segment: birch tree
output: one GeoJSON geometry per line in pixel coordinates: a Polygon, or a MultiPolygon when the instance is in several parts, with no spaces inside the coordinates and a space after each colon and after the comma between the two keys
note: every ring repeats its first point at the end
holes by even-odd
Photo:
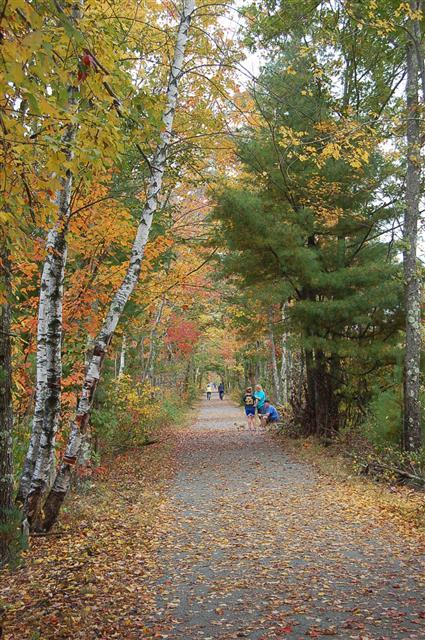
{"type": "Polygon", "coordinates": [[[276,347],[274,335],[273,330],[273,310],[270,306],[268,313],[268,330],[270,345],[270,355],[271,359],[272,371],[273,388],[274,392],[275,400],[279,402],[281,401],[281,389],[278,369],[277,360],[276,347]]]}
{"type": "Polygon", "coordinates": [[[72,184],[72,175],[69,173],[65,180],[65,187],[58,196],[59,204],[59,223],[49,231],[46,247],[46,257],[43,267],[41,278],[37,330],[35,406],[29,448],[25,459],[18,497],[24,501],[28,498],[41,448],[44,449],[44,457],[51,459],[54,446],[54,435],[57,429],[60,407],[61,362],[62,315],[63,281],[67,251],[66,235],[69,221],[72,184]],[[40,444],[43,437],[43,445],[40,444]]]}
{"type": "MultiPolygon", "coordinates": [[[[71,203],[73,176],[69,169],[63,179],[63,187],[57,195],[58,211],[58,221],[49,231],[46,244],[46,256],[42,270],[39,298],[37,334],[35,404],[30,442],[25,461],[18,494],[18,498],[23,501],[27,499],[40,450],[40,443],[42,436],[44,441],[42,446],[46,451],[48,458],[52,457],[55,435],[60,411],[61,361],[62,320],[63,281],[67,255],[67,235],[71,212],[71,203]]],[[[64,144],[68,150],[68,159],[73,155],[70,149],[76,138],[76,126],[69,126],[64,139],[64,144]]]]}
{"type": "Polygon", "coordinates": [[[68,186],[61,192],[64,217],[62,229],[53,231],[50,235],[51,242],[43,271],[41,288],[44,289],[41,299],[44,309],[40,310],[39,316],[41,345],[37,350],[37,386],[36,403],[30,449],[25,464],[25,484],[32,468],[33,470],[26,499],[26,509],[33,521],[37,520],[43,494],[47,486],[54,460],[55,438],[59,422],[61,403],[62,360],[61,356],[63,283],[67,252],[66,233],[71,191],[72,176],[68,176],[65,182],[68,186]]]}
{"type": "Polygon", "coordinates": [[[288,333],[285,326],[287,322],[287,314],[286,316],[287,303],[286,302],[282,304],[281,314],[283,330],[281,341],[281,362],[280,371],[281,399],[284,404],[288,404],[289,394],[289,386],[290,368],[288,344],[288,333]]]}
{"type": "MultiPolygon", "coordinates": [[[[25,461],[18,494],[19,499],[26,502],[25,509],[29,521],[34,524],[38,521],[43,495],[46,490],[54,461],[55,438],[59,423],[61,403],[62,361],[61,354],[63,317],[62,319],[63,284],[67,255],[67,236],[71,213],[71,203],[73,184],[73,172],[68,168],[61,179],[61,187],[56,196],[57,210],[57,222],[49,231],[46,246],[46,256],[43,266],[41,278],[38,316],[37,337],[35,405],[30,442],[25,461]]],[[[74,122],[69,122],[62,139],[63,148],[68,161],[72,160],[78,127],[74,122]]],[[[71,20],[73,25],[77,25],[82,13],[82,0],[71,5],[71,20]]],[[[68,112],[74,111],[77,104],[77,88],[71,85],[68,89],[68,112]]]]}
{"type": "Polygon", "coordinates": [[[69,489],[72,472],[76,462],[84,434],[87,428],[94,394],[100,377],[102,365],[111,340],[125,306],[135,287],[140,273],[142,261],[154,214],[157,209],[166,165],[167,153],[171,141],[174,118],[177,102],[179,81],[183,72],[183,66],[190,25],[195,6],[193,0],[185,0],[179,23],[171,68],[166,93],[165,107],[163,113],[161,130],[158,144],[151,163],[151,174],[148,182],[146,202],[142,209],[127,271],[121,284],[114,296],[101,329],[96,339],[90,363],[79,398],[76,416],[72,422],[70,435],[65,454],[44,506],[44,516],[43,528],[49,530],[56,521],[63,501],[69,489]]]}
{"type": "Polygon", "coordinates": [[[44,269],[47,262],[45,260],[41,281],[39,300],[37,331],[36,368],[35,402],[31,433],[29,445],[25,459],[19,486],[17,498],[18,502],[25,502],[30,486],[38,453],[43,422],[44,410],[44,399],[47,380],[46,361],[46,288],[43,281],[44,269]]]}
{"type": "Polygon", "coordinates": [[[155,361],[157,345],[158,335],[158,328],[161,321],[166,299],[164,294],[160,302],[154,321],[154,323],[150,333],[150,345],[149,352],[146,364],[143,375],[143,382],[148,378],[150,382],[154,387],[154,381],[155,361]]]}
{"type": "Polygon", "coordinates": [[[421,291],[417,260],[417,247],[420,199],[421,161],[420,154],[421,144],[419,104],[419,73],[422,69],[421,42],[417,42],[418,26],[417,12],[421,9],[421,2],[410,0],[409,36],[406,46],[406,64],[407,70],[406,91],[407,124],[406,129],[407,151],[407,162],[405,208],[403,236],[405,246],[403,258],[405,290],[406,333],[405,344],[404,371],[404,400],[403,445],[406,450],[418,450],[421,445],[420,366],[421,340],[421,291]]]}
{"type": "Polygon", "coordinates": [[[123,334],[120,353],[120,361],[118,374],[118,378],[121,378],[124,373],[126,359],[127,343],[125,334],[123,334]]]}

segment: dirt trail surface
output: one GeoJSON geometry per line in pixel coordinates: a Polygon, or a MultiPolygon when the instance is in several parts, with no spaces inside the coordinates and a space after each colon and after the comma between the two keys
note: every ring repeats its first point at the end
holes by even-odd
{"type": "Polygon", "coordinates": [[[178,640],[303,638],[332,636],[344,639],[425,639],[424,557],[420,555],[419,538],[388,521],[391,514],[380,512],[373,495],[366,499],[367,487],[362,483],[357,494],[352,482],[322,477],[308,465],[295,462],[282,449],[282,443],[269,434],[237,430],[246,421],[240,408],[214,397],[210,402],[204,401],[191,427],[159,434],[157,444],[117,457],[102,477],[90,486],[88,492],[75,494],[53,535],[33,540],[23,565],[15,572],[0,571],[0,638],[2,627],[4,640],[135,640],[165,638],[178,640]]]}
{"type": "Polygon", "coordinates": [[[183,438],[178,452],[179,470],[169,490],[171,521],[157,550],[157,564],[162,576],[149,585],[157,603],[150,617],[148,637],[181,639],[238,638],[264,639],[332,636],[347,639],[404,639],[425,637],[424,572],[424,558],[414,543],[409,544],[394,528],[373,520],[369,511],[355,511],[350,502],[342,503],[331,482],[320,479],[314,471],[289,459],[269,434],[241,432],[236,425],[245,423],[240,408],[214,398],[203,403],[196,423],[183,438]]]}

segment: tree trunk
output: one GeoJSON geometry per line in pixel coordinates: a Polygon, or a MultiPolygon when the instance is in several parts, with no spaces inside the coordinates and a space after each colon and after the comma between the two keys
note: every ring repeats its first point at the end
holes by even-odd
{"type": "Polygon", "coordinates": [[[274,399],[277,402],[281,402],[282,397],[279,374],[278,370],[277,361],[276,348],[273,330],[273,310],[270,306],[268,313],[268,330],[270,345],[270,352],[272,372],[274,399]]]}
{"type": "Polygon", "coordinates": [[[12,401],[11,336],[11,312],[9,300],[11,284],[10,279],[10,266],[8,252],[4,245],[0,254],[0,268],[1,272],[0,291],[0,411],[0,566],[8,559],[10,546],[14,537],[12,517],[13,501],[13,472],[12,449],[12,432],[13,424],[12,401]]]}
{"type": "MultiPolygon", "coordinates": [[[[40,449],[42,434],[48,432],[52,434],[56,430],[60,409],[61,358],[63,279],[67,252],[65,227],[60,233],[57,228],[50,230],[46,247],[47,255],[43,267],[40,290],[37,335],[36,378],[35,408],[34,412],[30,442],[25,460],[18,493],[18,500],[25,501],[28,496],[37,461],[40,455],[40,449]]],[[[49,437],[43,439],[45,447],[53,450],[54,440],[50,440],[50,445],[47,444],[49,437]]],[[[64,215],[69,217],[69,208],[71,185],[69,184],[68,212],[64,215]]]]}
{"type": "Polygon", "coordinates": [[[308,434],[316,433],[316,378],[314,358],[312,350],[306,348],[305,355],[306,377],[307,382],[306,399],[306,414],[307,424],[305,425],[305,429],[308,434]]]}
{"type": "MultiPolygon", "coordinates": [[[[42,271],[39,301],[37,336],[36,379],[35,406],[30,442],[23,469],[17,499],[25,502],[25,512],[30,527],[38,526],[39,517],[43,495],[48,487],[54,461],[55,438],[59,423],[61,403],[61,390],[62,364],[61,360],[63,283],[67,254],[67,234],[71,211],[71,203],[73,180],[72,172],[67,170],[62,180],[62,186],[56,198],[58,207],[58,221],[49,232],[46,245],[46,257],[42,271]]],[[[62,142],[68,159],[72,159],[74,145],[78,127],[74,124],[68,124],[62,142]]],[[[71,18],[75,24],[81,19],[82,1],[72,3],[71,18]]],[[[71,85],[68,90],[70,109],[76,102],[76,89],[71,85]]]]}
{"type": "Polygon", "coordinates": [[[141,336],[140,349],[140,365],[141,373],[140,378],[142,382],[144,379],[144,374],[146,366],[145,364],[146,360],[145,353],[145,336],[141,336]]]}
{"type": "Polygon", "coordinates": [[[315,350],[314,358],[315,368],[315,374],[314,378],[315,384],[315,434],[320,437],[324,435],[326,427],[327,421],[328,390],[326,377],[327,377],[324,354],[319,350],[315,350]]]}
{"type": "Polygon", "coordinates": [[[322,438],[331,439],[339,429],[339,401],[335,391],[335,373],[338,369],[338,360],[333,356],[329,360],[321,350],[315,351],[315,434],[322,438]]]}
{"type": "Polygon", "coordinates": [[[88,369],[88,368],[90,364],[91,354],[93,349],[94,343],[93,337],[89,334],[88,333],[87,337],[85,353],[85,367],[84,369],[86,373],[88,369]]]}
{"type": "Polygon", "coordinates": [[[250,359],[247,364],[245,370],[245,386],[251,386],[253,389],[255,386],[255,368],[254,368],[252,360],[250,359]]]}
{"type": "Polygon", "coordinates": [[[150,335],[150,344],[149,353],[144,374],[143,381],[148,379],[153,387],[155,383],[154,377],[157,342],[157,337],[158,327],[161,321],[163,311],[165,304],[165,296],[163,296],[160,303],[154,322],[150,335]]]}
{"type": "MultiPolygon", "coordinates": [[[[421,446],[420,368],[421,336],[421,292],[417,261],[417,243],[420,199],[420,137],[418,75],[419,69],[417,51],[414,40],[409,39],[407,46],[407,70],[406,93],[407,119],[407,157],[406,198],[403,236],[405,247],[403,255],[406,325],[406,338],[404,364],[404,406],[403,429],[403,446],[405,450],[412,451],[418,450],[421,446]]],[[[414,21],[409,21],[412,32],[414,32],[414,21]]],[[[411,0],[411,9],[416,3],[411,0]]]]}
{"type": "MultiPolygon", "coordinates": [[[[17,501],[23,504],[27,497],[31,483],[38,453],[44,415],[45,391],[47,383],[46,329],[46,309],[47,303],[46,299],[47,259],[43,267],[39,297],[38,310],[37,336],[36,367],[35,404],[34,410],[30,440],[24,463],[17,496],[17,501]]],[[[49,246],[51,230],[48,237],[47,246],[49,246]]]]}
{"type": "Polygon", "coordinates": [[[280,377],[281,399],[284,404],[287,404],[289,399],[289,374],[290,370],[287,345],[288,339],[288,334],[285,328],[286,318],[286,311],[287,303],[282,305],[281,315],[283,328],[281,343],[281,358],[280,377]]]}
{"type": "Polygon", "coordinates": [[[189,389],[190,380],[192,369],[193,362],[191,357],[187,364],[187,365],[184,377],[183,386],[183,391],[186,396],[188,395],[189,389]]]}
{"type": "MultiPolygon", "coordinates": [[[[421,79],[422,99],[422,103],[425,104],[425,63],[423,46],[420,21],[417,19],[411,21],[411,33],[413,37],[413,41],[417,58],[420,77],[421,79]]],[[[419,12],[423,15],[423,0],[410,0],[410,7],[412,11],[419,12]]]]}
{"type": "Polygon", "coordinates": [[[179,25],[171,70],[166,95],[166,103],[163,115],[163,124],[158,145],[151,164],[151,174],[148,185],[146,202],[141,212],[141,217],[132,249],[129,265],[125,276],[111,303],[107,316],[96,339],[90,365],[84,381],[82,391],[79,398],[76,417],[71,424],[71,432],[64,457],[53,486],[47,498],[44,508],[45,517],[43,527],[48,531],[56,521],[63,501],[69,489],[72,471],[76,462],[84,433],[88,424],[93,398],[100,375],[103,361],[114,332],[127,302],[135,287],[140,273],[143,256],[154,214],[157,208],[166,164],[167,153],[171,140],[172,130],[178,95],[178,85],[181,75],[190,24],[194,8],[194,0],[185,0],[179,25]]]}
{"type": "MultiPolygon", "coordinates": [[[[45,287],[46,316],[45,318],[46,332],[44,344],[45,363],[45,382],[43,391],[42,409],[37,416],[37,429],[41,429],[31,481],[25,504],[26,516],[31,529],[38,528],[43,496],[48,487],[53,467],[55,463],[55,439],[59,424],[61,403],[62,357],[61,359],[63,282],[67,251],[66,235],[67,227],[60,231],[55,231],[53,235],[53,246],[48,248],[48,256],[46,260],[45,279],[45,287]]],[[[61,211],[69,218],[72,176],[68,177],[66,191],[64,188],[62,204],[68,211],[61,211]]]]}
{"type": "Polygon", "coordinates": [[[120,363],[118,375],[119,379],[124,373],[125,366],[126,352],[127,345],[126,340],[126,336],[123,334],[120,353],[120,363]]]}
{"type": "Polygon", "coordinates": [[[305,368],[305,355],[304,350],[300,349],[296,356],[291,358],[290,362],[291,378],[291,383],[293,383],[294,371],[294,362],[297,361],[297,369],[298,383],[297,396],[299,404],[301,404],[305,382],[304,370],[305,368]]]}

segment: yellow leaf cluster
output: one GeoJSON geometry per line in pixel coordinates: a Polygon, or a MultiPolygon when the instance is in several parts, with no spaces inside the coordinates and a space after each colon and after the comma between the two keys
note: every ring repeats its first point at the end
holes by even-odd
{"type": "Polygon", "coordinates": [[[347,118],[331,120],[317,122],[314,126],[318,136],[314,139],[304,131],[297,131],[287,126],[280,127],[280,134],[279,145],[285,148],[288,158],[304,162],[310,162],[321,168],[330,160],[344,162],[355,170],[361,170],[369,163],[371,150],[376,144],[375,136],[368,127],[364,126],[353,120],[347,118]]]}
{"type": "Polygon", "coordinates": [[[395,16],[398,17],[406,16],[410,19],[419,21],[423,19],[423,12],[419,9],[413,10],[409,3],[410,2],[401,2],[397,8],[395,12],[395,16]]]}

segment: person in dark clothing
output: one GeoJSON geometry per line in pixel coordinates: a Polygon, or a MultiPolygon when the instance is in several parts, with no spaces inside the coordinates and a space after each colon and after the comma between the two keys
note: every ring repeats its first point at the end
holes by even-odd
{"type": "Polygon", "coordinates": [[[249,430],[255,430],[254,419],[255,421],[255,404],[256,400],[251,387],[247,387],[242,399],[245,409],[245,413],[247,417],[248,427],[249,430]]]}
{"type": "Polygon", "coordinates": [[[223,400],[224,396],[224,386],[223,382],[220,382],[218,389],[220,400],[223,400]]]}

